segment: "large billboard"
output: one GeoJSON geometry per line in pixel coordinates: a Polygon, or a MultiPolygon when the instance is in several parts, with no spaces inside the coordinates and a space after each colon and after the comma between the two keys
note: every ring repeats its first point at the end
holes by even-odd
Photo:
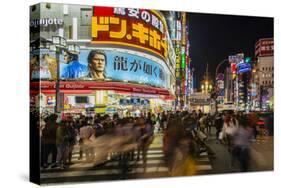
{"type": "MultiPolygon", "coordinates": [[[[68,54],[60,55],[60,80],[105,80],[122,81],[150,85],[158,87],[167,88],[168,86],[168,82],[166,72],[161,64],[144,57],[114,50],[102,50],[96,49],[92,50],[86,49],[88,50],[81,50],[79,55],[73,58],[68,59],[68,54]]],[[[34,80],[38,79],[47,80],[56,80],[56,62],[55,53],[48,50],[41,50],[34,54],[31,58],[32,62],[31,67],[31,79],[34,80]]]]}
{"type": "Polygon", "coordinates": [[[92,43],[96,45],[117,45],[121,47],[129,48],[133,48],[140,49],[162,58],[163,60],[167,60],[168,54],[167,29],[166,21],[159,11],[141,9],[133,8],[95,7],[93,8],[92,27],[92,43]]]}

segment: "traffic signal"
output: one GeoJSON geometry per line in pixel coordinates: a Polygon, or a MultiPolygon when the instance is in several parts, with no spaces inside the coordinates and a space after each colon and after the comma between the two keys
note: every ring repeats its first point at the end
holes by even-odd
{"type": "Polygon", "coordinates": [[[245,59],[245,63],[251,63],[251,57],[246,57],[245,59]]]}

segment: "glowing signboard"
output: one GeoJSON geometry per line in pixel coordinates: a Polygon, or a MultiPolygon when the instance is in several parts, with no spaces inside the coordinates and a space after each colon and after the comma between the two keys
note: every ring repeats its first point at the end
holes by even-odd
{"type": "Polygon", "coordinates": [[[92,28],[92,43],[97,45],[99,44],[114,45],[118,45],[124,47],[135,48],[148,51],[166,60],[168,55],[168,43],[166,39],[166,33],[167,29],[166,22],[164,18],[159,12],[151,10],[140,9],[132,8],[124,8],[102,7],[93,7],[92,28]]]}

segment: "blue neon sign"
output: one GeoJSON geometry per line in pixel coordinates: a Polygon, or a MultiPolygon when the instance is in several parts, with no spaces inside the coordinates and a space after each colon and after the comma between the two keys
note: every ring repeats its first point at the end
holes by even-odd
{"type": "Polygon", "coordinates": [[[245,61],[241,62],[237,65],[238,73],[238,74],[243,73],[250,71],[251,71],[251,64],[247,63],[245,63],[243,62],[245,61]]]}

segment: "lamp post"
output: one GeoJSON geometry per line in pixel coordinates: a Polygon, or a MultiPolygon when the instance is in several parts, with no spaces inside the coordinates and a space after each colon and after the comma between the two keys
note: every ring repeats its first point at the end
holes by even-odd
{"type": "Polygon", "coordinates": [[[217,65],[215,75],[217,78],[218,71],[220,67],[223,63],[228,62],[228,59],[225,59],[223,60],[217,65]]]}
{"type": "MultiPolygon", "coordinates": [[[[226,62],[228,62],[228,59],[224,59],[217,65],[215,73],[215,79],[216,87],[218,83],[217,84],[217,79],[218,71],[221,65],[225,63],[226,62]]],[[[217,98],[216,97],[215,99],[215,110],[216,114],[218,110],[217,98]]],[[[215,96],[217,97],[217,95],[215,96]]]]}
{"type": "Polygon", "coordinates": [[[68,52],[69,52],[73,54],[77,54],[78,55],[80,51],[80,47],[78,45],[74,44],[70,44],[69,46],[68,44],[68,52]]]}
{"type": "Polygon", "coordinates": [[[61,98],[60,91],[60,67],[59,65],[60,55],[62,52],[62,51],[66,49],[66,39],[60,36],[54,36],[53,35],[52,40],[53,45],[50,46],[50,50],[53,51],[55,51],[56,55],[57,66],[57,70],[56,87],[56,96],[55,113],[57,113],[61,112],[60,102],[61,98]]]}

